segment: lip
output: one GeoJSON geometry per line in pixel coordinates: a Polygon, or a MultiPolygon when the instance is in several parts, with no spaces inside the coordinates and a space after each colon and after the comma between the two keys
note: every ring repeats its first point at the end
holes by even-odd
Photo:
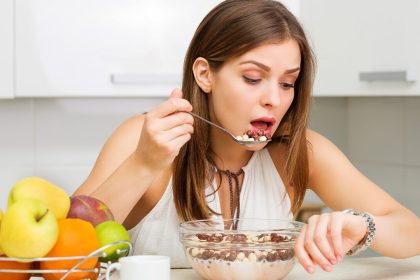
{"type": "MultiPolygon", "coordinates": [[[[251,121],[250,123],[254,122],[258,122],[258,121],[262,122],[266,122],[268,125],[267,129],[264,130],[264,132],[267,132],[271,134],[272,127],[273,127],[276,122],[276,119],[274,117],[270,117],[266,116],[264,117],[258,118],[251,121]]],[[[252,130],[256,130],[256,129],[251,123],[252,130]]]]}

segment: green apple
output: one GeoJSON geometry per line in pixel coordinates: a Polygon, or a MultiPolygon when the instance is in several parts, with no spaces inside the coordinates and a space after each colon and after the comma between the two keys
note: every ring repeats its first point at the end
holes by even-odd
{"type": "MultiPolygon", "coordinates": [[[[118,241],[130,241],[130,236],[124,226],[114,221],[106,221],[99,224],[95,227],[96,233],[101,247],[112,243],[118,241]]],[[[128,244],[123,243],[112,246],[102,251],[106,253],[106,257],[101,257],[98,259],[102,262],[108,262],[108,261],[112,262],[116,261],[121,257],[127,255],[128,251],[128,244]],[[117,250],[125,250],[125,252],[118,254],[117,250]]]]}
{"type": "Polygon", "coordinates": [[[37,177],[28,177],[17,182],[12,188],[9,194],[8,203],[8,208],[12,205],[17,201],[24,199],[36,199],[41,201],[45,203],[51,210],[57,219],[63,219],[67,217],[68,212],[70,208],[70,198],[64,190],[44,179],[37,177]]]}
{"type": "Polygon", "coordinates": [[[12,204],[7,210],[2,220],[0,231],[0,243],[5,254],[10,257],[21,258],[37,258],[45,256],[53,247],[58,237],[58,225],[55,216],[45,203],[34,199],[22,199],[12,204]]]}

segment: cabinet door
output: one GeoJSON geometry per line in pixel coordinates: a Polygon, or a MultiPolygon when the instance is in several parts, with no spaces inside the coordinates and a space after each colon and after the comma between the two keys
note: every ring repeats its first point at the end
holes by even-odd
{"type": "Polygon", "coordinates": [[[212,0],[203,1],[189,0],[178,1],[164,0],[36,0],[16,0],[16,96],[167,96],[174,87],[180,87],[184,54],[197,26],[206,13],[220,1],[212,0]]]}
{"type": "Polygon", "coordinates": [[[13,0],[1,0],[0,3],[0,46],[0,98],[11,98],[14,96],[13,75],[14,68],[13,65],[13,0]]]}
{"type": "Polygon", "coordinates": [[[420,1],[404,0],[399,1],[383,0],[357,0],[347,1],[325,0],[301,0],[300,18],[314,47],[318,64],[318,71],[314,90],[314,94],[320,96],[331,96],[342,95],[346,96],[365,95],[379,96],[400,95],[420,95],[420,88],[417,74],[420,74],[420,38],[418,29],[420,25],[420,1]]]}

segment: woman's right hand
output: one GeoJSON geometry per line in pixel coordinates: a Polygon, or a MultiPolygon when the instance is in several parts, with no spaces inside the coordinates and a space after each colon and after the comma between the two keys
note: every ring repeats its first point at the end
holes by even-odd
{"type": "Polygon", "coordinates": [[[188,112],[192,111],[192,105],[186,100],[182,98],[182,93],[180,89],[174,89],[171,94],[170,98],[146,114],[138,145],[135,152],[138,156],[146,165],[155,170],[160,170],[169,166],[178,154],[181,148],[186,142],[190,140],[191,135],[194,131],[193,125],[194,119],[188,112]]]}

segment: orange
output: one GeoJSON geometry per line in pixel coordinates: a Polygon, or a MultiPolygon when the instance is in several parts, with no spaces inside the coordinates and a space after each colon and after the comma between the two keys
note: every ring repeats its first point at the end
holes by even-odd
{"type": "Polygon", "coordinates": [[[86,278],[89,279],[93,279],[91,280],[96,279],[94,280],[98,279],[101,267],[101,264],[102,263],[98,262],[95,268],[98,270],[95,272],[90,272],[86,278]]]}
{"type": "MultiPolygon", "coordinates": [[[[14,269],[25,270],[32,269],[33,263],[31,262],[27,263],[14,261],[4,260],[6,261],[0,260],[0,270],[3,269],[14,269]]],[[[0,279],[3,280],[26,280],[30,278],[30,273],[6,273],[0,272],[0,279]]]]}
{"type": "MultiPolygon", "coordinates": [[[[62,220],[58,220],[58,225],[59,231],[56,243],[50,252],[45,256],[48,257],[80,256],[86,256],[99,248],[99,242],[94,228],[92,224],[86,221],[79,219],[64,219],[62,220]]],[[[78,263],[81,259],[75,260],[45,261],[41,262],[40,268],[43,270],[62,269],[69,269],[78,263]]],[[[72,272],[65,280],[88,279],[92,274],[88,272],[72,272]]],[[[82,264],[78,266],[78,269],[93,269],[97,266],[98,258],[96,257],[89,259],[82,264]]],[[[65,273],[44,273],[43,276],[46,280],[59,280],[65,273]]]]}

